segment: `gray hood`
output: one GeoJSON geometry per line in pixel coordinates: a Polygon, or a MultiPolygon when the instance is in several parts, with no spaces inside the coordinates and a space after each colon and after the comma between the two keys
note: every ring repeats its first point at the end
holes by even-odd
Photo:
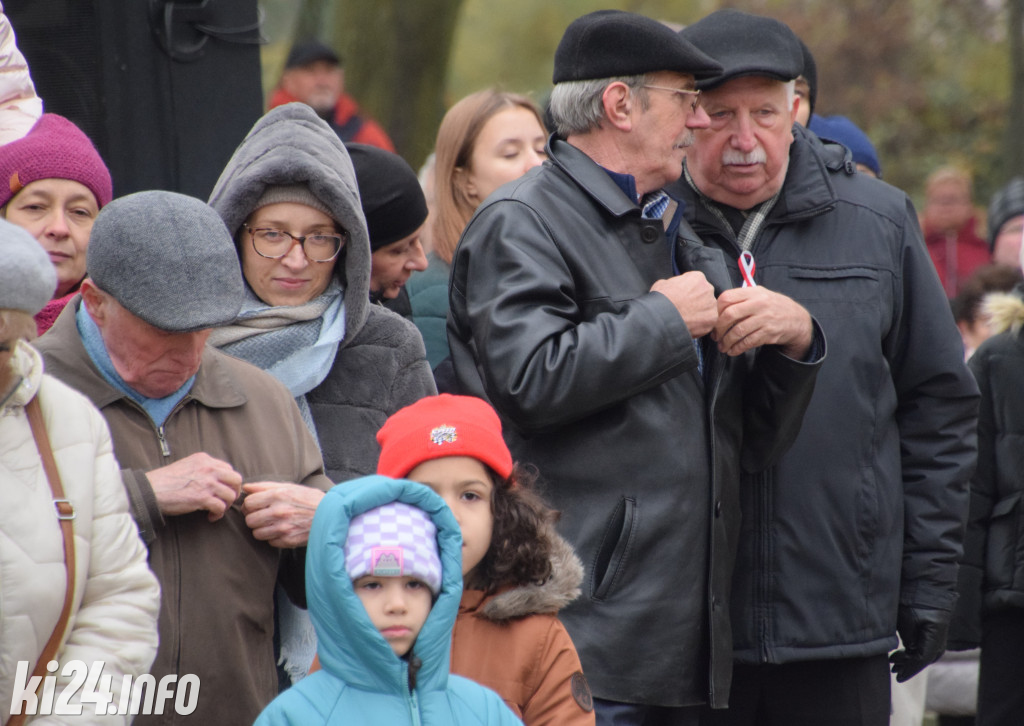
{"type": "Polygon", "coordinates": [[[303,184],[331,211],[331,215],[347,232],[348,236],[339,277],[345,289],[346,341],[353,339],[365,323],[369,302],[370,252],[369,240],[354,170],[347,151],[335,132],[304,103],[291,103],[272,109],[257,122],[236,150],[214,187],[209,203],[221,216],[230,232],[235,235],[268,186],[303,184]]]}

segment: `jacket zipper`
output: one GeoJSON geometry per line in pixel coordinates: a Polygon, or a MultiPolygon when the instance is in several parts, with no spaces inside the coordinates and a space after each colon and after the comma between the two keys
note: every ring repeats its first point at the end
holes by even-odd
{"type": "Polygon", "coordinates": [[[763,526],[768,520],[770,514],[769,475],[766,471],[756,477],[755,488],[757,518],[755,526],[759,526],[760,534],[756,541],[754,580],[756,627],[761,661],[764,665],[770,662],[768,636],[769,625],[768,580],[766,574],[768,567],[769,538],[767,526],[763,526]]]}
{"type": "MultiPolygon", "coordinates": [[[[760,532],[755,541],[753,583],[755,628],[760,662],[764,664],[769,663],[768,622],[769,618],[768,589],[768,578],[766,574],[768,566],[769,539],[768,528],[762,524],[768,521],[770,506],[768,489],[770,474],[766,471],[756,476],[754,496],[757,528],[760,532]]],[[[713,208],[717,218],[724,223],[723,230],[712,228],[712,232],[720,234],[729,242],[734,254],[738,257],[741,252],[735,236],[723,215],[713,208]]],[[[751,245],[751,253],[755,255],[768,223],[767,219],[751,245]]]]}
{"type": "MultiPolygon", "coordinates": [[[[710,451],[710,461],[712,484],[710,513],[708,584],[709,612],[713,616],[708,618],[708,646],[711,663],[710,673],[714,674],[714,646],[715,630],[713,612],[715,598],[713,589],[714,579],[712,562],[717,553],[714,546],[715,508],[718,495],[716,484],[718,469],[716,465],[717,453],[715,429],[713,425],[718,394],[725,365],[721,355],[717,352],[710,356],[713,367],[710,373],[708,396],[708,436],[710,451]]],[[[708,679],[709,689],[709,703],[714,703],[716,691],[714,676],[708,679]]],[[[732,617],[727,611],[726,617],[732,617]]],[[[733,654],[729,653],[727,657],[731,658],[733,654]]]]}
{"type": "Polygon", "coordinates": [[[156,432],[162,456],[166,458],[171,457],[171,451],[167,439],[166,439],[163,425],[161,425],[156,427],[156,432]]]}
{"type": "MultiPolygon", "coordinates": [[[[409,693],[408,700],[412,722],[413,726],[421,726],[421,721],[419,712],[418,701],[416,693],[414,690],[410,690],[409,693]]],[[[406,681],[408,684],[408,665],[405,665],[405,671],[406,681]]]]}

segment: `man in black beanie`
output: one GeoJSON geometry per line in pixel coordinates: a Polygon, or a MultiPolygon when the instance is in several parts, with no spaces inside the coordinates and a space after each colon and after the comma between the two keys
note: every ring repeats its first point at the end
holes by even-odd
{"type": "Polygon", "coordinates": [[[559,613],[579,653],[587,678],[573,676],[573,693],[589,710],[589,680],[598,724],[693,724],[703,702],[724,708],[728,697],[731,653],[727,601],[738,523],[738,466],[763,467],[794,435],[817,369],[815,350],[822,350],[809,314],[792,300],[757,287],[731,291],[722,255],[708,252],[682,221],[681,206],[661,190],[678,177],[694,132],[710,124],[694,84],[715,77],[720,66],[657,21],[622,11],[597,11],[577,19],[567,29],[555,53],[551,113],[559,130],[547,142],[548,161],[493,193],[477,211],[463,235],[451,267],[448,335],[458,389],[490,400],[503,419],[505,436],[517,459],[538,467],[553,505],[562,512],[558,527],[586,563],[582,596],[559,613]]]}
{"type": "Polygon", "coordinates": [[[744,521],[733,586],[732,612],[735,664],[730,708],[705,714],[708,724],[755,724],[888,726],[890,707],[889,655],[902,635],[904,648],[893,653],[891,667],[900,682],[913,676],[941,655],[954,602],[970,478],[976,456],[977,387],[964,364],[960,338],[924,244],[913,207],[904,193],[858,171],[846,147],[823,142],[795,122],[794,80],[804,67],[801,44],[789,28],[777,20],[723,9],[682,30],[681,35],[723,64],[723,74],[700,84],[711,121],[687,154],[683,178],[672,189],[686,201],[686,217],[708,247],[724,252],[736,285],[752,271],[756,283],[800,300],[824,327],[829,351],[797,441],[775,466],[747,477],[740,491],[744,521]]]}
{"type": "Polygon", "coordinates": [[[371,250],[370,299],[404,316],[411,316],[411,309],[405,286],[413,272],[426,270],[427,260],[421,242],[421,238],[428,214],[426,199],[415,172],[399,155],[368,145],[348,144],[347,148],[355,170],[362,209],[366,220],[371,250]]]}

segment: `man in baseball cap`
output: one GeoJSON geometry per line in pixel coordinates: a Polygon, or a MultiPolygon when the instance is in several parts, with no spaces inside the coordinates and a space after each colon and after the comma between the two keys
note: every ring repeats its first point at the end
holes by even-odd
{"type": "MultiPolygon", "coordinates": [[[[136,523],[149,548],[149,562],[161,583],[160,644],[151,672],[159,683],[166,675],[197,675],[202,686],[194,714],[197,723],[249,725],[278,691],[273,654],[273,593],[280,571],[301,599],[302,561],[293,548],[304,546],[315,507],[331,482],[325,477],[318,448],[288,390],[268,374],[205,345],[211,328],[233,321],[241,306],[244,284],[231,237],[217,212],[199,200],[171,192],[151,191],[124,196],[103,207],[93,226],[83,287],[37,344],[50,373],[88,396],[106,418],[136,523]]],[[[135,724],[152,723],[153,716],[139,715],[135,724]]]]}

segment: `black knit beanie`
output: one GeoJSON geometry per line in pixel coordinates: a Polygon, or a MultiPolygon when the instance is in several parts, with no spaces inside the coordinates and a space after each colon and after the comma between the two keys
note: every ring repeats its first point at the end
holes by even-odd
{"type": "Polygon", "coordinates": [[[375,251],[411,235],[425,222],[428,211],[424,194],[414,170],[398,155],[376,147],[362,144],[345,144],[354,168],[362,206],[369,234],[371,251],[375,251]]]}

